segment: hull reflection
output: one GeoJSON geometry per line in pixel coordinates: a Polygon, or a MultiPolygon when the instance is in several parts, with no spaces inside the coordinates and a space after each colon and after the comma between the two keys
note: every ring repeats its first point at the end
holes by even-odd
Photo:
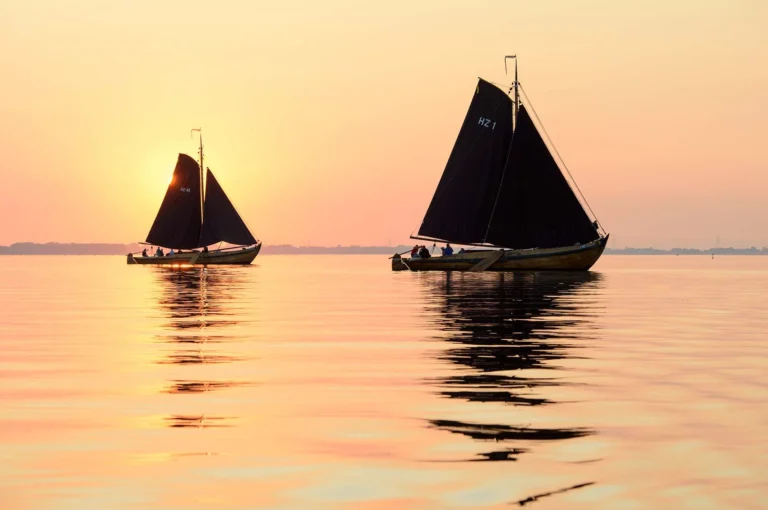
{"type": "MultiPolygon", "coordinates": [[[[571,385],[565,372],[556,372],[563,360],[578,358],[579,348],[593,339],[595,300],[591,297],[601,285],[602,276],[596,273],[547,272],[543,273],[492,273],[478,274],[460,273],[434,274],[423,281],[430,311],[437,319],[437,327],[449,334],[445,340],[451,345],[436,355],[441,362],[453,365],[458,373],[431,380],[438,394],[449,399],[492,405],[536,407],[553,405],[557,402],[546,394],[547,388],[571,385]],[[552,371],[553,375],[545,377],[541,374],[552,371]]],[[[537,442],[566,440],[594,434],[593,428],[588,426],[557,427],[537,427],[529,422],[504,424],[446,419],[428,420],[428,426],[464,436],[476,441],[490,441],[509,444],[508,448],[480,453],[473,460],[514,460],[537,442]]],[[[501,411],[499,416],[513,420],[517,413],[501,411]]]]}

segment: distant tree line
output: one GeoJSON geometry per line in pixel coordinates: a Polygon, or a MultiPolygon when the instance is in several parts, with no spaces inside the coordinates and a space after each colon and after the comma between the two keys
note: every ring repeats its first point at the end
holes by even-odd
{"type": "Polygon", "coordinates": [[[604,253],[606,254],[627,255],[706,255],[714,254],[723,255],[768,255],[768,247],[763,247],[759,249],[753,246],[749,248],[734,248],[730,247],[724,248],[697,249],[691,248],[674,248],[667,250],[651,248],[633,248],[629,247],[621,249],[611,248],[607,248],[604,253]]]}
{"type": "MultiPolygon", "coordinates": [[[[137,244],[81,243],[36,243],[25,242],[13,244],[9,246],[0,246],[0,255],[122,255],[139,252],[144,246],[137,244]]],[[[280,245],[264,245],[261,254],[387,254],[402,253],[410,250],[411,246],[404,245],[390,246],[360,246],[356,245],[346,246],[338,245],[334,247],[308,246],[295,246],[287,244],[280,245]]],[[[749,248],[712,248],[708,249],[676,248],[667,250],[652,248],[607,248],[604,253],[617,255],[768,255],[768,247],[757,248],[753,246],[749,248]]]]}

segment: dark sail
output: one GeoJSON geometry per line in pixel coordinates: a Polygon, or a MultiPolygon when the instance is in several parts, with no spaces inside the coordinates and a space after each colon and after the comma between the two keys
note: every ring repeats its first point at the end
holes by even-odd
{"type": "Polygon", "coordinates": [[[181,248],[188,249],[198,247],[201,228],[201,195],[200,168],[195,160],[184,154],[179,154],[176,166],[174,170],[172,179],[154,222],[146,239],[147,243],[168,248],[181,248]]]}
{"type": "Polygon", "coordinates": [[[480,79],[465,119],[438,186],[419,230],[418,235],[458,243],[478,243],[483,241],[490,218],[499,183],[508,154],[512,132],[512,101],[506,93],[490,83],[480,79]]]}
{"type": "Polygon", "coordinates": [[[486,242],[508,248],[545,248],[560,247],[592,241],[599,237],[596,230],[559,168],[524,107],[520,106],[516,128],[509,157],[500,188],[496,206],[488,230],[486,242]]]}
{"type": "Polygon", "coordinates": [[[204,208],[204,221],[199,246],[206,246],[223,241],[229,243],[239,245],[251,245],[257,242],[237,212],[211,171],[208,168],[206,177],[207,181],[204,208]]]}

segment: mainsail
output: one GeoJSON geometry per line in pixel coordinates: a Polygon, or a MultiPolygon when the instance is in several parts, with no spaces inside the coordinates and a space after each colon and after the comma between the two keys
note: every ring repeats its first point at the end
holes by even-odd
{"type": "Polygon", "coordinates": [[[228,243],[240,245],[251,245],[257,242],[251,233],[209,168],[207,169],[205,198],[202,231],[200,238],[200,246],[206,246],[223,241],[228,243]]]}
{"type": "Polygon", "coordinates": [[[433,198],[418,232],[419,236],[466,244],[481,243],[484,239],[508,153],[512,134],[512,102],[508,95],[487,81],[480,79],[459,134],[433,198]]]}
{"type": "Polygon", "coordinates": [[[146,240],[148,244],[177,249],[194,249],[224,241],[231,244],[248,245],[257,243],[209,168],[208,168],[205,198],[201,192],[201,173],[199,164],[188,155],[179,154],[171,182],[146,240]]]}
{"type": "Polygon", "coordinates": [[[489,224],[486,242],[496,245],[512,248],[553,248],[585,243],[595,240],[599,235],[561,171],[525,108],[521,104],[509,157],[498,193],[497,204],[489,224]]]}
{"type": "Polygon", "coordinates": [[[200,237],[201,227],[201,187],[199,166],[195,160],[184,154],[180,154],[165,196],[152,226],[146,239],[146,243],[171,248],[182,248],[186,249],[197,248],[200,237]]]}
{"type": "Polygon", "coordinates": [[[508,248],[551,248],[589,242],[598,238],[599,234],[563,175],[525,108],[520,104],[513,135],[513,102],[503,90],[481,79],[442,177],[416,238],[428,238],[462,244],[488,244],[508,248]]]}

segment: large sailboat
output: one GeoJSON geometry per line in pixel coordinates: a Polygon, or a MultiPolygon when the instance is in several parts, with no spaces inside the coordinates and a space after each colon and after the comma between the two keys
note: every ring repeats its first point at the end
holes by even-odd
{"type": "Polygon", "coordinates": [[[412,239],[476,247],[448,255],[429,256],[428,250],[421,250],[422,255],[407,257],[397,254],[392,259],[392,270],[588,270],[602,254],[609,236],[587,213],[568,182],[532,119],[529,110],[535,114],[528,100],[522,104],[517,72],[517,58],[509,56],[515,60],[515,79],[508,91],[480,78],[468,111],[435,193],[417,233],[412,239]]]}
{"type": "Polygon", "coordinates": [[[203,150],[202,133],[200,133],[199,163],[186,154],[179,154],[172,178],[162,203],[144,244],[150,246],[149,251],[145,250],[140,254],[129,254],[126,261],[130,264],[197,265],[220,264],[250,264],[261,250],[261,242],[255,239],[209,168],[203,180],[203,150]],[[221,243],[232,245],[221,249],[221,243]],[[209,246],[216,245],[220,247],[209,250],[209,246]]]}

